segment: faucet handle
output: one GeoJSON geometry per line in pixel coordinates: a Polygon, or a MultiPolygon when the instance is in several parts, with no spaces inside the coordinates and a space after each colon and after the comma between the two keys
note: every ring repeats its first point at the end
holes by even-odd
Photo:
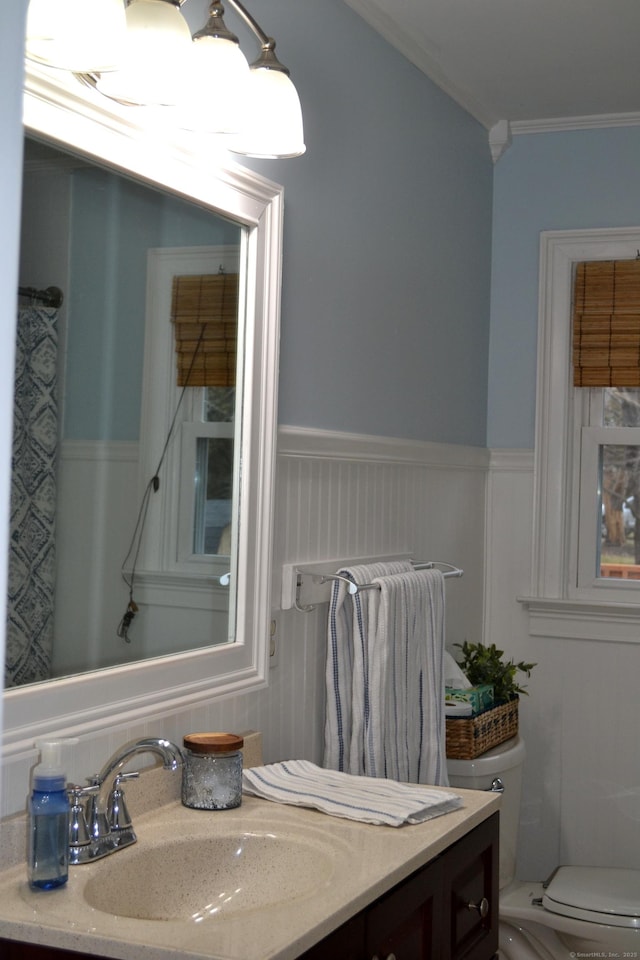
{"type": "Polygon", "coordinates": [[[87,789],[75,784],[67,784],[67,791],[69,798],[71,807],[69,829],[69,844],[71,848],[76,848],[88,845],[91,840],[87,824],[84,807],[81,801],[88,795],[87,789]]]}
{"type": "Polygon", "coordinates": [[[124,792],[120,787],[121,782],[126,780],[137,779],[140,773],[136,771],[129,773],[117,775],[114,781],[114,786],[109,798],[108,811],[108,819],[111,831],[119,831],[127,829],[133,825],[127,807],[125,799],[124,792]]]}
{"type": "Polygon", "coordinates": [[[86,778],[90,781],[88,786],[84,788],[84,793],[88,798],[86,808],[86,819],[89,832],[92,839],[98,841],[109,836],[110,830],[106,814],[100,811],[98,802],[97,802],[101,784],[100,778],[95,774],[92,778],[86,778]]]}

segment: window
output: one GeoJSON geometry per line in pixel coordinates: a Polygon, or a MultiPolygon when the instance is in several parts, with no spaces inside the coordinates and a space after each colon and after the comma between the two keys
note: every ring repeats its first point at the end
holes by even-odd
{"type": "Polygon", "coordinates": [[[584,410],[584,416],[575,420],[580,424],[578,534],[576,581],[578,591],[605,589],[638,590],[640,577],[640,523],[635,527],[640,504],[638,484],[640,479],[640,391],[636,388],[578,388],[576,392],[586,390],[587,396],[574,400],[579,411],[584,410]]]}
{"type": "Polygon", "coordinates": [[[578,263],[573,267],[572,338],[573,397],[576,476],[577,545],[575,575],[576,593],[597,596],[602,589],[611,597],[614,589],[627,598],[638,593],[640,574],[640,526],[636,543],[635,517],[638,512],[638,473],[640,444],[640,258],[636,255],[625,259],[599,259],[578,263]]]}
{"type": "MultiPolygon", "coordinates": [[[[236,379],[236,355],[243,328],[236,322],[243,292],[238,289],[239,247],[227,245],[218,247],[166,248],[148,251],[148,293],[140,457],[142,491],[156,472],[159,454],[170,436],[160,474],[160,487],[151,498],[136,573],[138,596],[145,603],[171,602],[214,612],[228,610],[229,590],[219,579],[229,572],[237,535],[231,504],[238,501],[239,424],[235,415],[236,379]],[[227,279],[234,284],[233,296],[226,295],[232,320],[206,327],[201,318],[219,312],[217,297],[227,279]],[[228,357],[220,365],[221,348],[226,342],[228,357]]],[[[225,642],[235,629],[235,613],[231,608],[224,636],[212,638],[214,643],[225,642]]]]}
{"type": "Polygon", "coordinates": [[[572,330],[573,291],[578,264],[589,261],[634,260],[640,245],[640,231],[631,229],[548,232],[541,236],[538,371],[536,426],[534,548],[531,597],[523,598],[530,610],[530,627],[532,634],[640,641],[640,578],[636,577],[636,565],[635,519],[640,507],[635,489],[639,479],[640,445],[639,391],[637,387],[575,386],[572,368],[575,357],[572,330]]]}
{"type": "Polygon", "coordinates": [[[235,422],[234,418],[235,388],[205,387],[199,388],[187,388],[191,393],[188,402],[191,412],[189,419],[182,423],[180,498],[178,522],[178,559],[180,563],[223,556],[228,567],[231,552],[235,422]]]}
{"type": "Polygon", "coordinates": [[[237,249],[230,247],[220,247],[197,253],[198,258],[210,256],[213,268],[218,263],[217,271],[204,274],[173,275],[172,279],[171,314],[176,356],[176,383],[181,392],[174,398],[181,422],[181,466],[177,542],[178,567],[188,570],[192,561],[201,562],[208,558],[225,556],[227,568],[232,551],[234,478],[234,448],[239,292],[239,276],[237,270],[237,249]]]}

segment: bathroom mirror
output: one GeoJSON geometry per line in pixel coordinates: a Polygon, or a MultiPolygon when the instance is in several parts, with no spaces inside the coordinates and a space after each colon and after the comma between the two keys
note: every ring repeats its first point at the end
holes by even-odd
{"type": "Polygon", "coordinates": [[[5,686],[9,688],[197,648],[234,641],[235,585],[221,586],[218,578],[230,571],[233,535],[238,515],[236,441],[243,422],[235,414],[238,344],[243,342],[246,269],[240,258],[245,227],[208,209],[27,136],[24,145],[18,321],[5,686]],[[46,292],[55,282],[62,291],[61,303],[47,308],[46,292]],[[158,487],[148,498],[145,490],[154,476],[158,487]],[[194,331],[204,336],[194,352],[194,331]]]}
{"type": "MultiPolygon", "coordinates": [[[[107,716],[116,723],[119,715],[140,717],[179,702],[183,706],[266,683],[270,605],[270,574],[276,422],[282,210],[282,188],[216,154],[212,145],[167,132],[165,123],[142,108],[132,114],[52,70],[28,67],[25,86],[24,117],[26,135],[121,174],[132,183],[168,194],[234,227],[236,243],[211,244],[214,259],[221,247],[235,248],[241,278],[239,300],[244,321],[239,326],[235,445],[236,465],[241,464],[232,500],[238,507],[232,522],[233,542],[219,559],[231,574],[229,586],[221,587],[217,574],[165,569],[155,577],[142,577],[143,601],[153,605],[153,595],[164,598],[165,614],[171,616],[168,597],[189,591],[195,608],[213,591],[228,591],[232,614],[225,641],[212,647],[203,637],[180,638],[183,652],[158,655],[150,636],[146,659],[13,689],[5,693],[5,749],[16,750],[47,732],[99,727],[107,716]]],[[[186,255],[184,274],[213,272],[192,259],[205,246],[186,237],[171,247],[170,257],[186,255]]],[[[165,268],[156,266],[156,287],[147,278],[147,296],[157,307],[165,268]]],[[[152,392],[159,389],[159,379],[152,365],[152,392]]],[[[158,519],[150,526],[157,537],[158,519]]]]}

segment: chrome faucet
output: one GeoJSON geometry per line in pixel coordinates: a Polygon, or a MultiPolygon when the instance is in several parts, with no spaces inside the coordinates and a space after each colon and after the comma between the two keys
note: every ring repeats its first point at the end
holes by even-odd
{"type": "Polygon", "coordinates": [[[180,748],[168,740],[157,738],[146,738],[127,743],[114,753],[99,773],[89,779],[89,785],[85,787],[70,785],[69,791],[71,803],[70,846],[69,864],[78,864],[90,862],[108,855],[136,842],[136,836],[127,809],[121,784],[125,781],[139,777],[138,771],[122,773],[123,768],[134,755],[154,752],[161,758],[164,769],[176,770],[183,764],[183,758],[180,748]]]}

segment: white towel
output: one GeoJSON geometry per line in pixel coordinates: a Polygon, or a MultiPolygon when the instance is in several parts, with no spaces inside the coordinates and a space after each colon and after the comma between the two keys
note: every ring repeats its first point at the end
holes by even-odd
{"type": "Polygon", "coordinates": [[[243,770],[243,793],[278,802],[314,808],[330,815],[369,823],[396,826],[419,823],[447,813],[462,806],[462,799],[454,793],[421,786],[403,784],[390,780],[356,776],[322,768],[308,761],[293,760],[243,770]]]}
{"type": "Polygon", "coordinates": [[[369,632],[369,687],[370,717],[366,733],[365,772],[373,776],[383,776],[409,783],[448,784],[445,747],[444,660],[445,597],[443,573],[436,568],[402,573],[380,578],[380,605],[376,629],[369,632]]]}
{"type": "MultiPolygon", "coordinates": [[[[375,589],[363,591],[351,596],[344,581],[335,581],[332,590],[328,620],[326,675],[326,703],[324,767],[359,774],[364,772],[363,749],[363,731],[368,709],[367,697],[369,668],[367,636],[369,625],[380,602],[379,590],[375,589]]],[[[400,560],[353,566],[339,571],[340,575],[357,584],[371,583],[375,578],[413,569],[409,560],[400,560]]]]}

